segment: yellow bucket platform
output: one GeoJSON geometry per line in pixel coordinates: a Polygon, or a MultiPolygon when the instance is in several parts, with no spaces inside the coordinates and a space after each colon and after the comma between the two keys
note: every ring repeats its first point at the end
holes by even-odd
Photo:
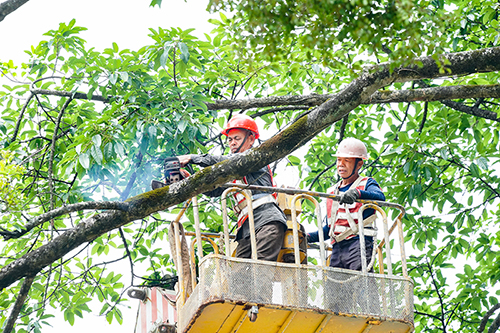
{"type": "Polygon", "coordinates": [[[387,332],[400,333],[413,331],[413,284],[411,280],[400,277],[334,268],[260,261],[227,257],[220,255],[210,255],[203,258],[199,264],[199,282],[185,304],[178,308],[178,332],[256,333],[273,332],[279,333],[348,332],[387,332]]]}

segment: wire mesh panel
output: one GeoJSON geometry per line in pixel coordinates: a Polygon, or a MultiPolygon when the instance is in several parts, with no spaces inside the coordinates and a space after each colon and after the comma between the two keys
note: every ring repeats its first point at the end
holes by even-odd
{"type": "Polygon", "coordinates": [[[218,255],[204,257],[199,266],[199,283],[181,310],[180,333],[188,325],[196,311],[205,304],[221,301],[240,303],[253,303],[299,309],[329,311],[339,314],[361,316],[402,321],[413,324],[413,283],[409,280],[399,277],[376,274],[333,268],[260,261],[254,261],[247,259],[230,258],[218,255]]]}

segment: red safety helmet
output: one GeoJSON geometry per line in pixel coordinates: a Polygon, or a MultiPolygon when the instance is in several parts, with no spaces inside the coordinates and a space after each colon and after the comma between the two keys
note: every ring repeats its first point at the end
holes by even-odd
{"type": "Polygon", "coordinates": [[[228,122],[225,129],[221,132],[223,135],[228,136],[228,132],[233,129],[243,129],[251,131],[254,135],[256,140],[260,137],[258,129],[256,122],[250,117],[246,115],[242,114],[238,114],[234,116],[228,121],[228,122]]]}
{"type": "Polygon", "coordinates": [[[339,145],[337,152],[335,156],[337,157],[356,158],[360,158],[364,160],[368,160],[367,148],[363,142],[355,138],[345,138],[339,145]]]}

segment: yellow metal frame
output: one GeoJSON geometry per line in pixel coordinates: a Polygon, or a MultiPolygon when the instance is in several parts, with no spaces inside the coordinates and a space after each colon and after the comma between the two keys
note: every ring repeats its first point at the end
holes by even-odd
{"type": "MultiPolygon", "coordinates": [[[[183,328],[183,332],[277,332],[281,333],[298,332],[303,333],[314,332],[409,332],[413,331],[413,323],[404,323],[386,318],[375,318],[350,314],[336,313],[326,310],[288,307],[284,305],[278,306],[274,304],[256,304],[223,298],[219,299],[215,298],[202,304],[191,318],[182,318],[182,310],[186,302],[187,295],[183,289],[183,274],[182,267],[177,267],[179,276],[179,287],[177,302],[178,318],[179,322],[188,320],[189,324],[183,328]],[[259,312],[257,321],[251,322],[250,310],[259,312]]],[[[248,208],[248,220],[251,238],[252,255],[250,262],[257,261],[255,228],[250,190],[280,192],[294,195],[291,204],[295,264],[267,263],[274,265],[286,265],[292,268],[309,267],[300,263],[300,256],[297,217],[297,199],[308,199],[314,204],[320,241],[320,258],[322,269],[332,269],[326,267],[325,248],[320,206],[314,196],[338,200],[338,196],[324,193],[291,189],[233,184],[228,184],[222,196],[222,207],[225,253],[227,260],[243,260],[231,257],[229,242],[230,237],[227,210],[227,196],[235,191],[245,196],[248,208]]],[[[403,206],[385,202],[358,200],[364,204],[358,212],[361,216],[365,209],[374,209],[382,218],[384,237],[374,251],[378,252],[380,275],[385,276],[382,252],[385,244],[387,266],[387,276],[393,278],[392,265],[390,251],[390,236],[397,226],[400,242],[403,279],[411,283],[407,272],[402,225],[401,220],[405,212],[403,206]],[[387,215],[381,206],[399,209],[400,212],[393,224],[389,227],[387,215]]],[[[218,246],[211,238],[220,237],[220,235],[201,234],[197,199],[193,198],[195,222],[195,238],[191,243],[191,267],[193,287],[196,285],[195,246],[197,243],[199,264],[212,255],[203,258],[202,240],[208,241],[214,249],[215,257],[219,254],[218,246]]],[[[179,221],[189,204],[188,200],[174,223],[178,262],[180,255],[179,221]]],[[[412,287],[405,287],[406,304],[412,304],[412,287]]],[[[367,265],[365,251],[361,251],[362,255],[362,274],[367,274],[367,265]]],[[[364,247],[364,228],[358,228],[361,246],[364,247]]],[[[386,296],[382,295],[384,313],[388,313],[386,296]]],[[[217,272],[221,269],[217,263],[217,272]]],[[[198,297],[194,291],[192,297],[198,297]]]]}

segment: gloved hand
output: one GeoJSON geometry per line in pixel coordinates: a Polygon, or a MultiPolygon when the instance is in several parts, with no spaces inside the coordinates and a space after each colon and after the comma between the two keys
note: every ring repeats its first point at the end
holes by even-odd
{"type": "Polygon", "coordinates": [[[343,193],[340,198],[339,203],[342,204],[353,204],[355,201],[356,200],[360,198],[360,194],[358,190],[356,189],[349,189],[349,190],[343,193]]]}

